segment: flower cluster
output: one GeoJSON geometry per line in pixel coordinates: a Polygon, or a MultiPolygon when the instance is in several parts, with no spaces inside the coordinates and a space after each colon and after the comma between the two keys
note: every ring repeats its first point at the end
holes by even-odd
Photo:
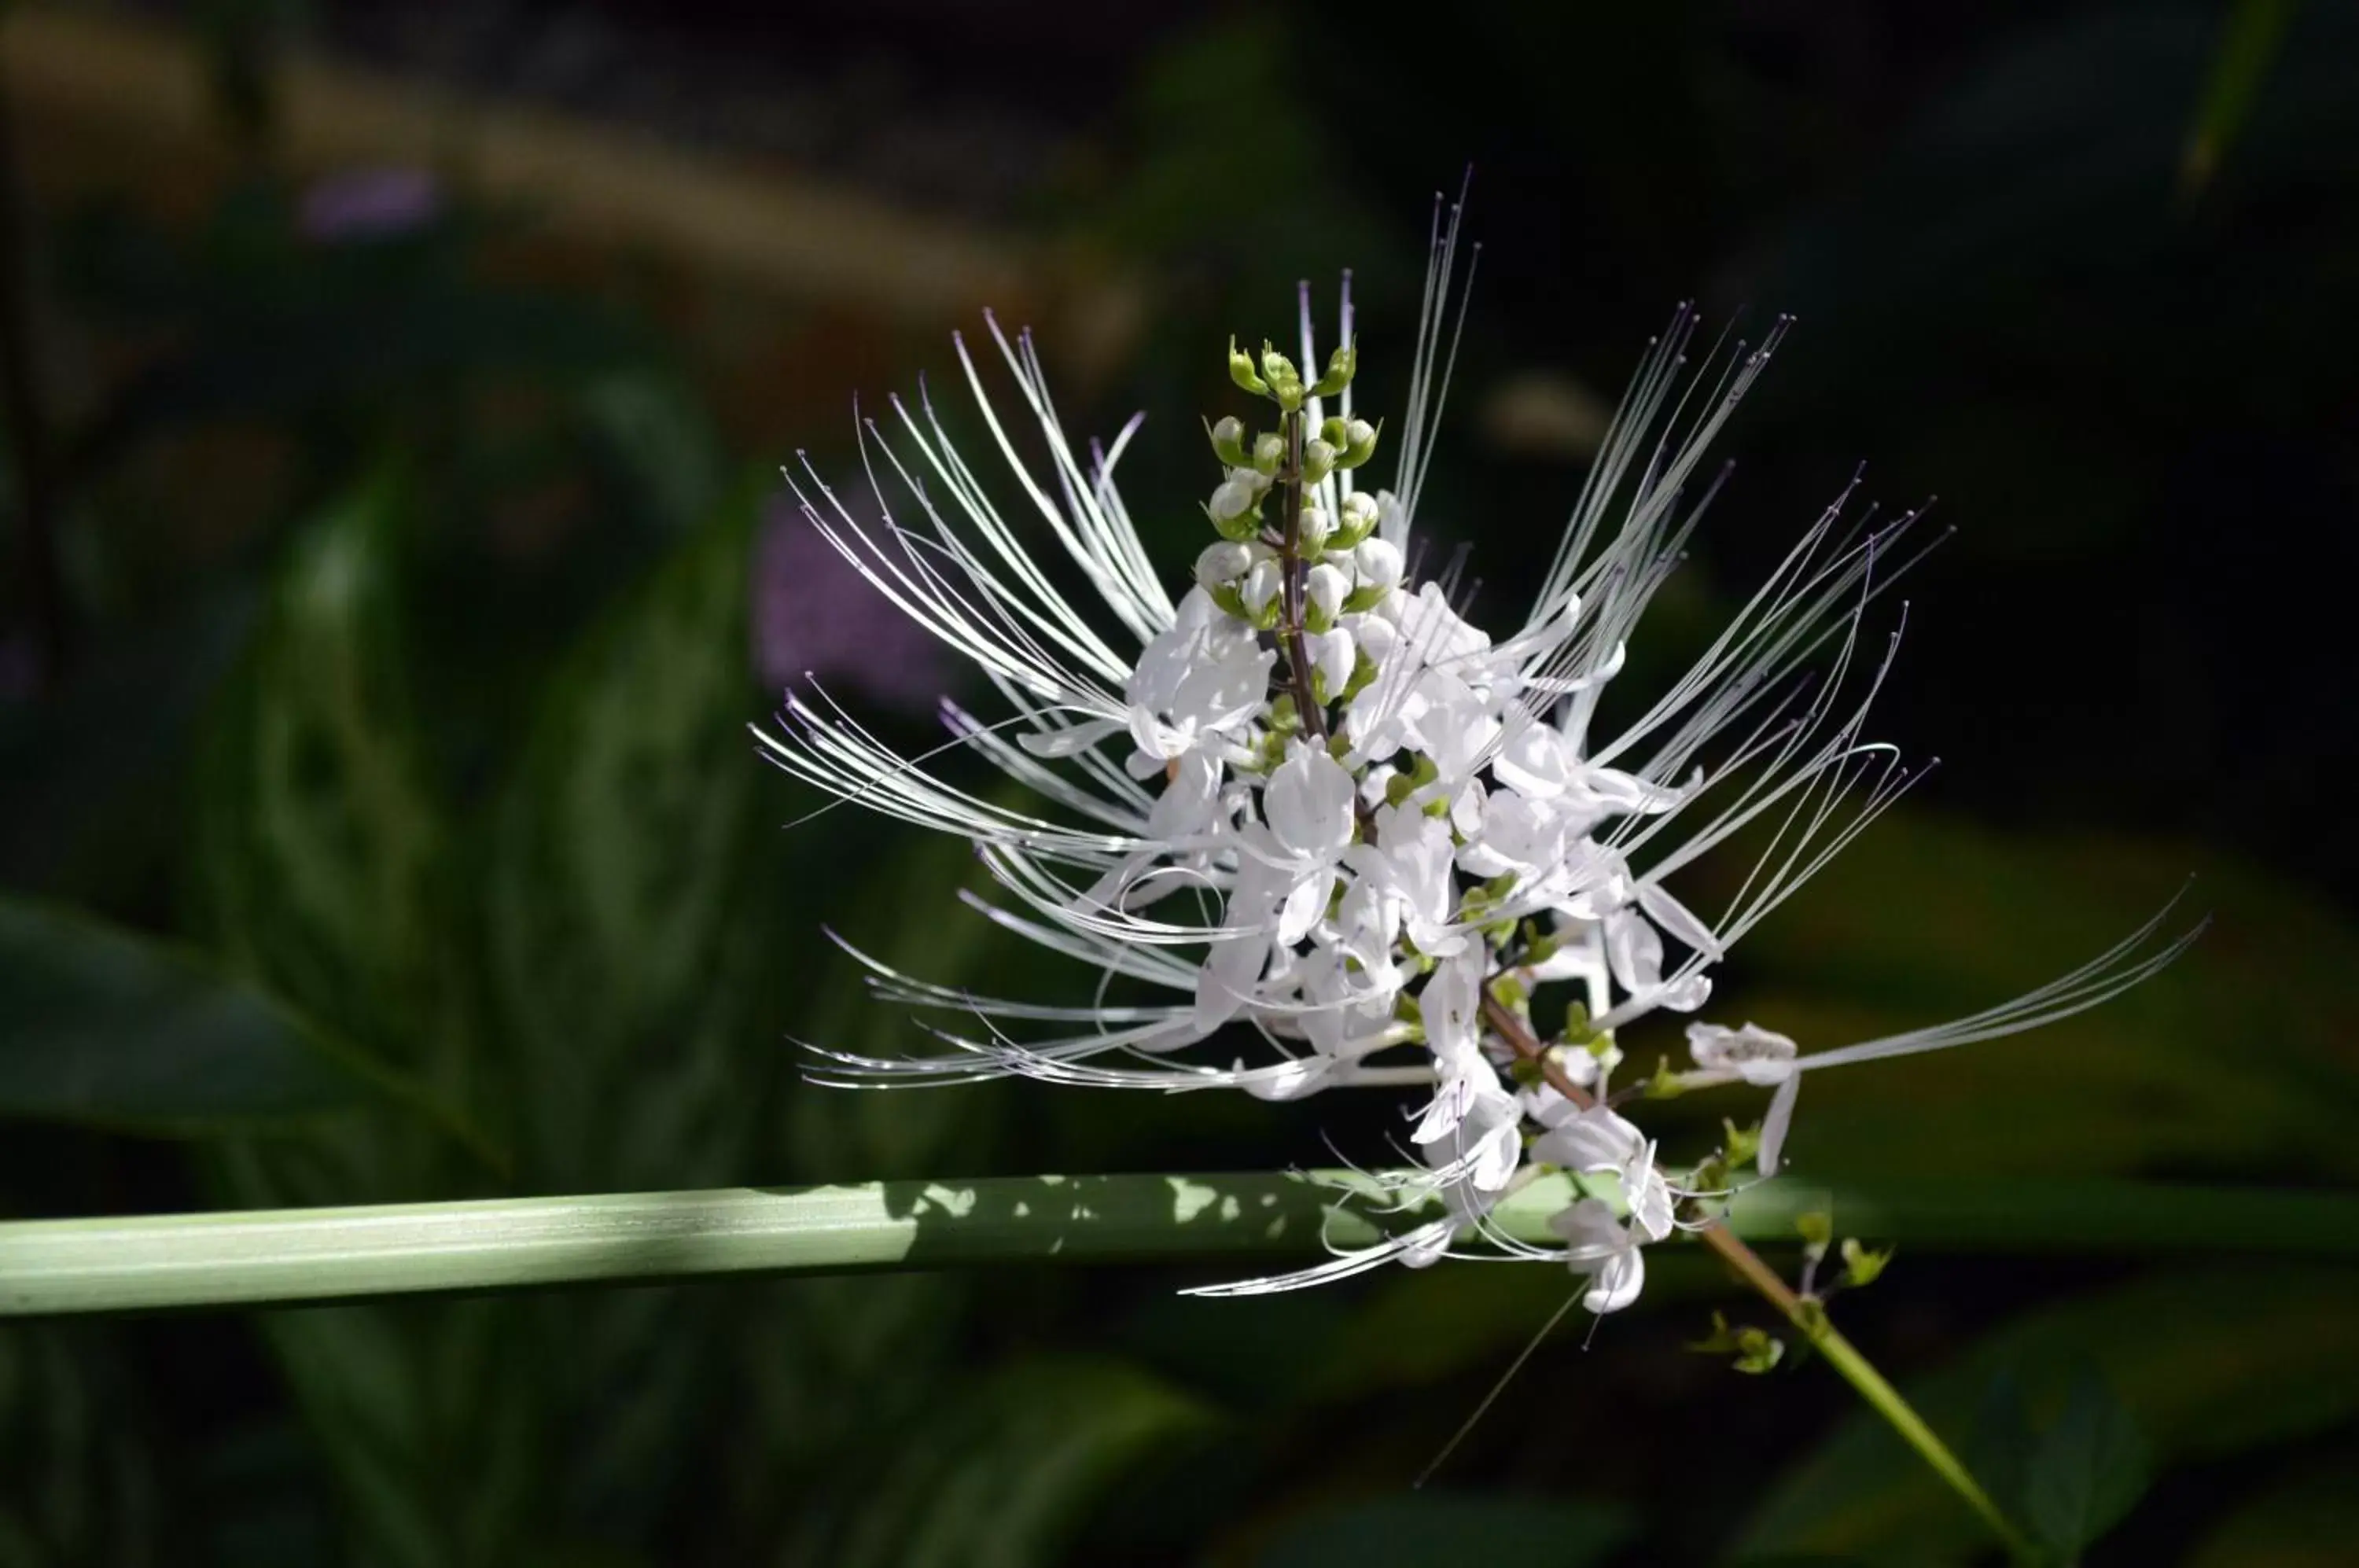
{"type": "Polygon", "coordinates": [[[1450,359],[1455,217],[1438,234],[1391,485],[1360,482],[1386,441],[1353,404],[1358,354],[1347,278],[1338,346],[1319,371],[1306,289],[1297,356],[1230,348],[1229,374],[1262,413],[1206,427],[1221,472],[1202,508],[1213,533],[1176,604],[1149,562],[1113,478],[1136,422],[1084,463],[1061,432],[1030,336],[990,333],[1046,443],[1046,482],[1017,453],[962,340],[959,360],[1022,495],[1120,630],[1078,610],[952,445],[929,401],[893,404],[898,439],[866,425],[883,520],[859,522],[808,468],[789,477],[809,523],[900,609],[981,669],[1014,713],[991,724],[945,702],[951,735],[1045,805],[964,789],[893,752],[820,693],[790,695],[779,732],[757,734],[777,765],[839,798],[969,840],[1008,899],[976,907],[998,924],[1100,972],[1100,1003],[1077,1007],[972,996],[862,958],[885,997],[934,1014],[946,1053],[890,1061],[833,1054],[837,1076],[899,1083],[1016,1074],[1063,1083],[1169,1090],[1227,1086],[1269,1100],[1364,1086],[1407,1094],[1417,1170],[1386,1180],[1431,1218],[1309,1270],[1220,1290],[1280,1290],[1474,1246],[1555,1258],[1590,1277],[1586,1306],[1610,1312],[1638,1295],[1645,1247],[1670,1236],[1751,1168],[1775,1171],[1807,1073],[2014,1033],[2091,1006],[2149,974],[2178,949],[2147,950],[2156,924],[2055,983],[1971,1018],[1815,1052],[1756,1024],[1688,1023],[1687,1070],[1617,1083],[1625,1031],[1657,1016],[1692,1017],[1711,1002],[1713,969],[1734,944],[1919,777],[1860,730],[1889,656],[1862,657],[1863,615],[1908,561],[1897,549],[1917,517],[1855,516],[1847,487],[1684,674],[1609,730],[1599,716],[1644,609],[1675,568],[1719,477],[1699,474],[1703,452],[1782,336],[1688,364],[1695,318],[1682,310],[1638,375],[1519,627],[1497,640],[1469,621],[1451,573],[1422,574],[1415,514],[1450,359]],[[1769,1092],[1764,1124],[1689,1169],[1670,1168],[1626,1110],[1641,1098],[1725,1084],[1769,1092]],[[1550,1171],[1576,1177],[1548,1249],[1496,1233],[1485,1218],[1504,1197],[1550,1171]],[[1734,838],[1756,857],[1732,902],[1707,920],[1670,890],[1680,873],[1734,838]]]}

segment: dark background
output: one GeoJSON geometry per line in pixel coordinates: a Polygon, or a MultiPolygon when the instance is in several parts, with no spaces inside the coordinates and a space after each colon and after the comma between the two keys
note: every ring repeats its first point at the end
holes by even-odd
{"type": "MultiPolygon", "coordinates": [[[[1956,528],[1909,586],[1909,634],[1874,730],[1943,767],[1737,955],[1723,1007],[1818,1044],[1976,1009],[2085,959],[2183,887],[2215,922],[2193,954],[2125,1002],[2030,1037],[1814,1081],[1794,1148],[1803,1173],[2015,1193],[2027,1240],[1969,1256],[1910,1249],[1843,1318],[1982,1466],[2107,1432],[2097,1563],[2325,1564],[2352,1540],[2359,1363],[2348,1270],[2223,1256],[2199,1232],[2167,1258],[2033,1245],[2093,1176],[2328,1188],[2354,1178],[2359,820],[2341,805],[2359,740],[2343,626],[2359,546],[2359,24],[2336,5],[1452,6],[1404,25],[1346,7],[432,4],[384,7],[221,0],[199,6],[20,5],[3,11],[5,574],[0,608],[0,1203],[12,1217],[1027,1171],[1240,1169],[1380,1155],[1382,1112],[1002,1088],[853,1096],[802,1084],[790,1039],[899,1050],[907,1024],[865,1006],[822,923],[950,983],[1071,987],[954,906],[965,854],[843,812],[782,833],[809,805],[745,738],[806,669],[909,746],[958,672],[786,517],[775,467],[796,450],[850,477],[852,397],[956,384],[948,335],[987,306],[1038,328],[1069,431],[1108,434],[1145,407],[1124,490],[1174,578],[1197,546],[1225,338],[1288,334],[1295,279],[1356,269],[1364,408],[1399,407],[1432,199],[1471,163],[1479,274],[1424,517],[1470,553],[1488,620],[1518,615],[1623,381],[1680,299],[1745,335],[1789,310],[1799,327],[1725,441],[1740,466],[1634,656],[1633,683],[1672,671],[1864,460],[1867,493],[1956,528]]],[[[1557,1271],[1459,1267],[1260,1302],[1175,1298],[1202,1269],[1007,1270],[16,1328],[0,1336],[0,1563],[1329,1563],[1975,1562],[1975,1528],[1816,1366],[1747,1379],[1692,1352],[1725,1288],[1695,1259],[1666,1255],[1639,1312],[1549,1342],[1428,1491],[1403,1489],[1563,1296],[1557,1271]]]]}

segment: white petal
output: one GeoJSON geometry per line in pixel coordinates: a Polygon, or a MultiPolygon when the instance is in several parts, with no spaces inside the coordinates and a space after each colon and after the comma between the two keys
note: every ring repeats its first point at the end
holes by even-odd
{"type": "Polygon", "coordinates": [[[1277,939],[1280,944],[1290,945],[1301,940],[1324,912],[1336,880],[1332,868],[1321,868],[1297,883],[1287,898],[1280,912],[1277,939]]]}
{"type": "Polygon", "coordinates": [[[1763,1126],[1756,1160],[1757,1169],[1763,1176],[1774,1175],[1778,1167],[1802,1079],[1799,1073],[1790,1076],[1778,1085],[1772,1098],[1763,1126]]]}
{"type": "Polygon", "coordinates": [[[1607,918],[1605,927],[1608,962],[1614,980],[1626,990],[1635,994],[1652,991],[1660,985],[1663,951],[1660,937],[1652,925],[1635,910],[1623,909],[1607,918]]]}
{"type": "Polygon", "coordinates": [[[1354,822],[1354,786],[1350,774],[1321,748],[1305,746],[1275,770],[1264,792],[1263,809],[1271,832],[1286,851],[1308,858],[1331,861],[1351,842],[1354,822]]]}
{"type": "Polygon", "coordinates": [[[1693,912],[1658,884],[1642,881],[1636,890],[1640,908],[1665,931],[1697,953],[1715,961],[1723,955],[1718,937],[1693,912]]]}

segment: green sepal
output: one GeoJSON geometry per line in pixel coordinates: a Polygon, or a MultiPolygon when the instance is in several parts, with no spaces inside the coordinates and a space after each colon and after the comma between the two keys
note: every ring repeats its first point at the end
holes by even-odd
{"type": "Polygon", "coordinates": [[[1237,347],[1234,334],[1229,343],[1228,367],[1231,379],[1240,388],[1253,394],[1266,396],[1269,394],[1269,387],[1256,371],[1252,358],[1237,347]]]}
{"type": "Polygon", "coordinates": [[[1739,1168],[1753,1163],[1757,1157],[1761,1134],[1761,1125],[1757,1122],[1741,1129],[1731,1120],[1723,1117],[1723,1124],[1724,1132],[1723,1159],[1731,1168],[1739,1168]]]}
{"type": "Polygon", "coordinates": [[[1207,595],[1215,605],[1226,614],[1241,621],[1250,622],[1253,618],[1248,613],[1240,591],[1234,583],[1225,583],[1205,589],[1207,595]]]}
{"type": "Polygon", "coordinates": [[[1207,436],[1216,455],[1224,467],[1233,468],[1245,466],[1249,461],[1244,445],[1242,422],[1231,417],[1225,417],[1216,424],[1208,419],[1204,420],[1207,436]],[[1223,438],[1223,430],[1234,426],[1234,432],[1223,438]]]}
{"type": "Polygon", "coordinates": [[[1845,1284],[1854,1288],[1871,1284],[1881,1275],[1894,1256],[1894,1248],[1870,1249],[1854,1237],[1845,1237],[1841,1244],[1840,1252],[1845,1266],[1843,1279],[1845,1284]]]}
{"type": "Polygon", "coordinates": [[[1351,383],[1356,369],[1356,341],[1337,348],[1331,357],[1326,372],[1312,389],[1320,397],[1332,396],[1341,392],[1351,383]]]}
{"type": "Polygon", "coordinates": [[[1219,536],[1232,542],[1249,542],[1260,535],[1262,528],[1258,505],[1225,521],[1213,517],[1208,508],[1206,514],[1219,536]]]}

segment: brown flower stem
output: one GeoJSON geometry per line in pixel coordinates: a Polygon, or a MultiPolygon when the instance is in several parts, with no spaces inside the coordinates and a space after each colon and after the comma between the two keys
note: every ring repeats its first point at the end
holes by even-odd
{"type": "Polygon", "coordinates": [[[1305,441],[1303,415],[1296,411],[1282,415],[1280,433],[1287,451],[1277,478],[1280,499],[1282,582],[1280,633],[1288,664],[1297,709],[1307,737],[1322,744],[1327,738],[1326,716],[1314,693],[1304,637],[1307,561],[1300,550],[1300,524],[1304,506],[1303,457],[1305,441]]]}
{"type": "MultiPolygon", "coordinates": [[[[1781,1313],[1994,1531],[2012,1556],[2021,1563],[2035,1560],[2036,1551],[1956,1456],[1872,1363],[1833,1326],[1821,1301],[1797,1292],[1720,1219],[1713,1217],[1695,1234],[1727,1263],[1734,1274],[1781,1313]]],[[[1594,1096],[1575,1084],[1516,1013],[1486,985],[1480,994],[1484,1020],[1522,1060],[1533,1063],[1546,1081],[1571,1103],[1585,1108],[1597,1104],[1594,1096]]]]}

